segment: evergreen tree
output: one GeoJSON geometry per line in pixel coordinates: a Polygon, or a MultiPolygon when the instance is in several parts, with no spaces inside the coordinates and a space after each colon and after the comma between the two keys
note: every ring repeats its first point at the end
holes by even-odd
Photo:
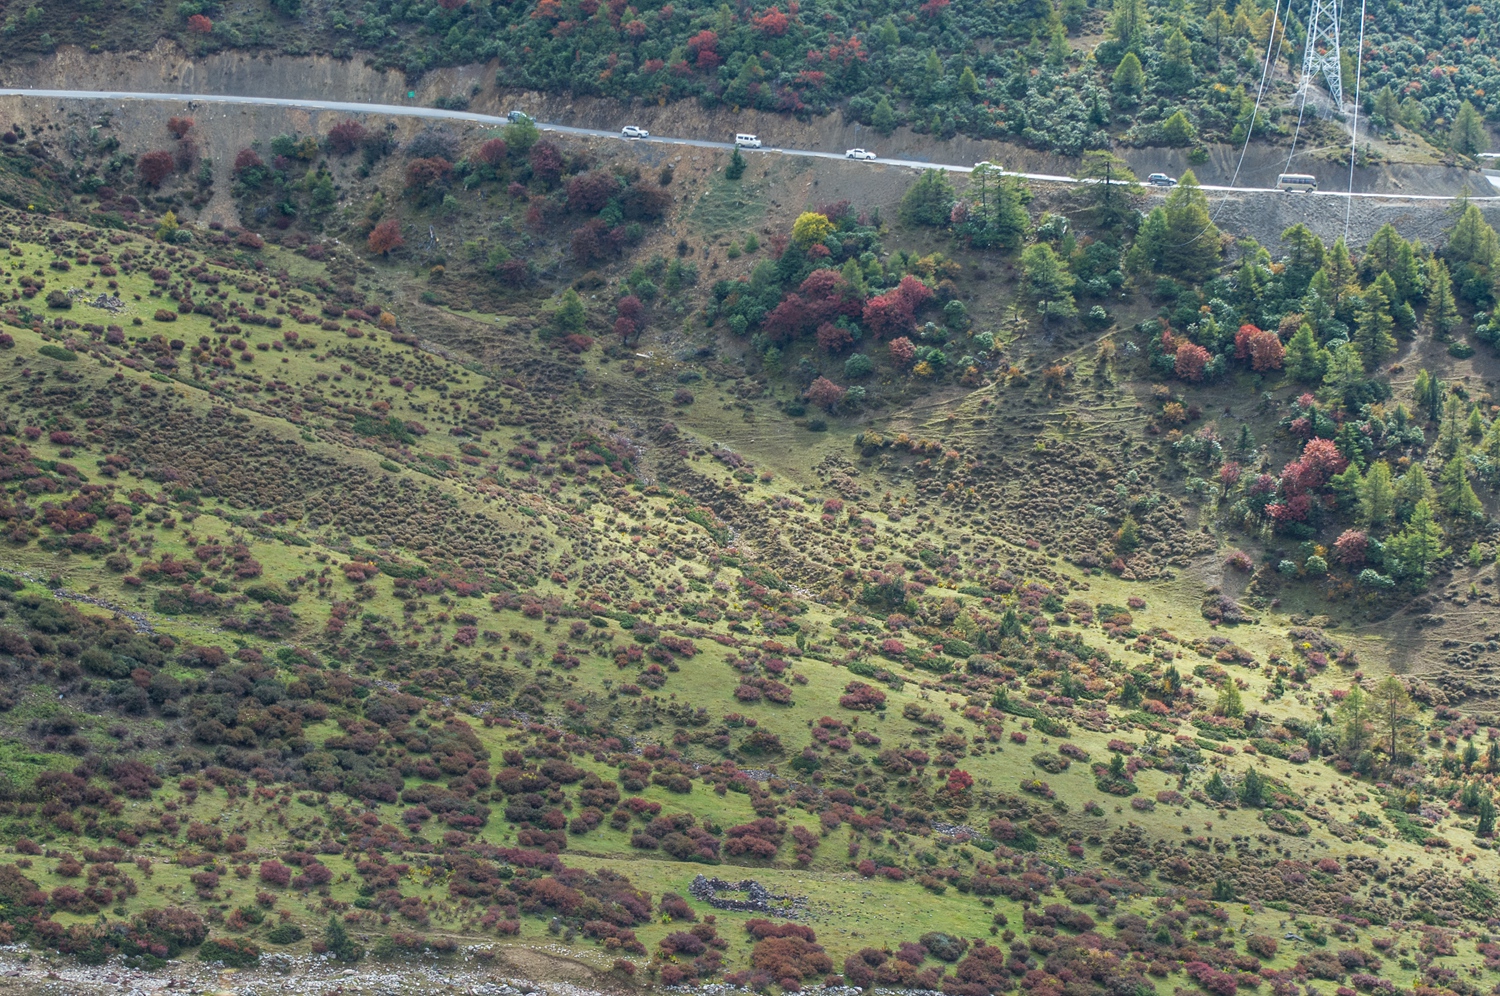
{"type": "Polygon", "coordinates": [[[1347,391],[1366,382],[1365,368],[1360,347],[1354,343],[1342,341],[1334,343],[1334,348],[1329,349],[1329,362],[1322,383],[1338,394],[1341,401],[1347,391]]]}
{"type": "Polygon", "coordinates": [[[1488,838],[1494,835],[1496,820],[1496,809],[1492,800],[1487,792],[1480,796],[1477,808],[1478,819],[1475,833],[1477,837],[1488,838]]]}
{"type": "Polygon", "coordinates": [[[1440,489],[1438,496],[1439,507],[1445,515],[1454,520],[1475,520],[1483,518],[1484,510],[1468,479],[1465,459],[1460,451],[1448,460],[1439,476],[1440,489]]]}
{"type": "Polygon", "coordinates": [[[1179,28],[1172,31],[1165,40],[1162,51],[1164,59],[1161,69],[1161,76],[1164,83],[1172,89],[1179,92],[1192,86],[1195,78],[1191,44],[1179,28]]]}
{"type": "Polygon", "coordinates": [[[1427,309],[1425,315],[1426,324],[1434,335],[1446,339],[1462,323],[1454,296],[1454,289],[1447,265],[1440,259],[1433,257],[1427,263],[1427,309]]]}
{"type": "Polygon", "coordinates": [[[972,98],[979,92],[979,86],[977,78],[972,68],[966,65],[961,74],[958,83],[959,92],[966,97],[972,98]]]}
{"type": "Polygon", "coordinates": [[[1417,404],[1425,413],[1429,421],[1437,419],[1441,408],[1444,389],[1444,383],[1424,369],[1419,369],[1414,386],[1414,393],[1417,404]]]}
{"type": "Polygon", "coordinates": [[[1287,345],[1283,360],[1284,368],[1293,380],[1307,385],[1321,382],[1327,370],[1330,357],[1329,352],[1319,345],[1309,324],[1303,321],[1287,345]]]}
{"type": "Polygon", "coordinates": [[[1396,521],[1404,523],[1409,519],[1418,503],[1425,501],[1429,502],[1435,498],[1435,492],[1421,464],[1413,463],[1409,469],[1397,479],[1394,490],[1395,496],[1394,514],[1396,521]]]}
{"type": "Polygon", "coordinates": [[[1476,205],[1465,202],[1459,212],[1457,221],[1448,234],[1448,241],[1444,251],[1447,258],[1455,262],[1468,263],[1487,270],[1495,265],[1500,257],[1500,237],[1488,223],[1476,205]]]}
{"type": "Polygon", "coordinates": [[[1400,298],[1399,290],[1389,272],[1383,270],[1373,283],[1392,303],[1391,310],[1395,332],[1400,339],[1413,339],[1417,324],[1415,312],[1411,305],[1400,298]]]}
{"type": "Polygon", "coordinates": [[[1142,43],[1147,17],[1145,0],[1113,0],[1112,18],[1109,31],[1110,37],[1118,42],[1126,49],[1134,49],[1142,43]]]}
{"type": "Polygon", "coordinates": [[[1470,101],[1463,100],[1455,117],[1450,132],[1449,141],[1450,147],[1461,155],[1472,156],[1487,149],[1489,144],[1488,136],[1481,116],[1470,101]]]}
{"type": "Polygon", "coordinates": [[[894,130],[897,124],[895,112],[888,98],[882,95],[875,108],[872,117],[872,126],[876,131],[885,136],[889,136],[894,130]]]}
{"type": "Polygon", "coordinates": [[[1163,207],[1153,210],[1137,237],[1137,245],[1151,268],[1157,272],[1198,283],[1211,278],[1217,273],[1221,255],[1220,234],[1210,217],[1207,200],[1193,173],[1189,169],[1168,196],[1163,207]]]}
{"type": "Polygon", "coordinates": [[[1392,224],[1386,223],[1373,236],[1361,260],[1360,271],[1366,280],[1372,280],[1382,272],[1390,275],[1397,288],[1397,294],[1391,298],[1393,303],[1398,300],[1403,301],[1417,292],[1420,278],[1409,243],[1400,235],[1392,224]]]}
{"type": "Polygon", "coordinates": [[[1326,249],[1322,240],[1303,223],[1297,223],[1282,232],[1280,239],[1288,247],[1283,278],[1291,293],[1295,295],[1301,295],[1316,272],[1322,268],[1326,257],[1326,249]]]}
{"type": "Polygon", "coordinates": [[[739,180],[747,170],[747,162],[737,145],[732,151],[731,158],[726,168],[725,174],[726,178],[732,181],[739,180]]]}
{"type": "Polygon", "coordinates": [[[1085,153],[1077,177],[1090,182],[1082,186],[1082,192],[1096,212],[1099,222],[1106,227],[1117,227],[1130,219],[1139,217],[1134,202],[1143,192],[1143,188],[1126,161],[1108,150],[1093,150],[1085,153]]]}
{"type": "Polygon", "coordinates": [[[1215,715],[1233,718],[1242,717],[1244,710],[1241,696],[1233,677],[1224,680],[1220,685],[1214,709],[1215,715]]]}
{"type": "Polygon", "coordinates": [[[329,952],[336,960],[346,963],[358,962],[364,954],[363,949],[350,938],[343,924],[337,916],[330,916],[324,935],[324,942],[329,952]]]}
{"type": "Polygon", "coordinates": [[[1362,480],[1359,496],[1361,521],[1370,526],[1379,527],[1389,521],[1394,512],[1395,498],[1392,476],[1389,465],[1384,460],[1373,462],[1362,480]]]}
{"type": "Polygon", "coordinates": [[[1337,709],[1335,720],[1339,728],[1339,739],[1340,749],[1347,758],[1355,757],[1364,750],[1370,734],[1369,710],[1366,695],[1357,683],[1349,689],[1348,693],[1337,709]]]}
{"type": "Polygon", "coordinates": [[[1378,287],[1373,286],[1366,291],[1364,306],[1361,310],[1353,341],[1358,345],[1366,370],[1374,370],[1396,353],[1397,341],[1391,333],[1394,324],[1387,297],[1378,287]]]}
{"type": "Polygon", "coordinates": [[[1386,562],[1396,576],[1410,581],[1419,587],[1425,585],[1432,563],[1452,552],[1444,546],[1441,527],[1435,522],[1430,504],[1425,499],[1417,503],[1406,526],[1386,543],[1386,562]]]}
{"type": "Polygon", "coordinates": [[[1050,316],[1069,317],[1076,312],[1072,290],[1076,281],[1067,264],[1046,242],[1039,242],[1026,249],[1021,258],[1026,294],[1036,303],[1045,323],[1050,316]]]}
{"type": "Polygon", "coordinates": [[[1265,790],[1264,781],[1255,767],[1251,767],[1247,772],[1239,790],[1239,798],[1242,804],[1251,807],[1259,807],[1265,804],[1265,790]]]}
{"type": "Polygon", "coordinates": [[[908,190],[902,199],[899,211],[900,218],[904,223],[931,226],[946,226],[949,222],[955,197],[954,189],[949,181],[945,170],[927,169],[908,190]]]}
{"type": "Polygon", "coordinates": [[[582,334],[586,329],[586,314],[581,298],[571,287],[564,291],[559,303],[551,312],[549,324],[556,335],[582,334]]]}
{"type": "Polygon", "coordinates": [[[1196,129],[1183,111],[1179,109],[1175,112],[1162,124],[1161,133],[1163,143],[1169,146],[1180,147],[1191,145],[1196,141],[1197,137],[1196,129]]]}
{"type": "Polygon", "coordinates": [[[1412,737],[1416,710],[1406,689],[1394,675],[1387,675],[1370,694],[1371,715],[1387,757],[1388,767],[1393,768],[1404,755],[1411,753],[1412,737]]]}
{"type": "Polygon", "coordinates": [[[1224,36],[1230,33],[1232,26],[1232,22],[1222,3],[1215,6],[1209,14],[1204,19],[1204,29],[1205,39],[1211,41],[1217,53],[1221,51],[1224,36]]]}
{"type": "Polygon", "coordinates": [[[1118,100],[1125,104],[1132,104],[1141,97],[1144,92],[1146,83],[1145,73],[1140,60],[1134,52],[1127,52],[1116,68],[1111,79],[1112,90],[1118,100]]]}

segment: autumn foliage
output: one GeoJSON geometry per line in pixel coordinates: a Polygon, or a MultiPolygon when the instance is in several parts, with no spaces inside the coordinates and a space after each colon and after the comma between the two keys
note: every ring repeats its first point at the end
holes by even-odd
{"type": "Polygon", "coordinates": [[[154,188],[159,186],[176,170],[176,161],[172,152],[164,150],[155,150],[142,155],[137,162],[137,170],[143,183],[154,188]]]}
{"type": "Polygon", "coordinates": [[[377,253],[383,256],[404,244],[399,225],[394,219],[386,219],[377,224],[368,237],[367,246],[372,253],[377,253]]]}

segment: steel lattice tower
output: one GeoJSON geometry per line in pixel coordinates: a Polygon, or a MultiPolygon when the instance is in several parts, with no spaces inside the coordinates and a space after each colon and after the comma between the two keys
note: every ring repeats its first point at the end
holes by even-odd
{"type": "Polygon", "coordinates": [[[1319,72],[1323,75],[1336,105],[1342,108],[1342,90],[1339,23],[1340,0],[1311,0],[1311,10],[1307,25],[1307,38],[1300,87],[1304,91],[1311,86],[1314,78],[1319,72]]]}

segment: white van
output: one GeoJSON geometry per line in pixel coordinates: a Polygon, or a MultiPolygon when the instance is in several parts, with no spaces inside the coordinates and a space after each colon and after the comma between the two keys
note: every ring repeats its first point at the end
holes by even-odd
{"type": "Polygon", "coordinates": [[[755,134],[736,134],[734,143],[736,147],[745,148],[758,149],[762,148],[762,142],[755,134]]]}
{"type": "Polygon", "coordinates": [[[1298,191],[1311,192],[1316,190],[1317,182],[1315,176],[1304,174],[1282,174],[1278,176],[1277,187],[1284,192],[1298,191]]]}

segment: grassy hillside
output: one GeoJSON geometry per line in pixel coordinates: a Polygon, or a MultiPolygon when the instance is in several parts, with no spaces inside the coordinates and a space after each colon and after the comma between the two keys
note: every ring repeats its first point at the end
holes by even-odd
{"type": "Polygon", "coordinates": [[[0,454],[4,556],[0,587],[0,940],[151,968],[178,956],[247,967],[276,950],[398,960],[565,950],[608,988],[726,981],[764,990],[826,984],[1046,994],[1318,989],[1479,993],[1493,965],[1494,787],[1500,753],[1487,708],[1495,550],[1489,526],[1500,440],[1491,397],[1495,237],[1476,208],[1459,211],[1441,255],[1383,233],[1355,257],[1293,228],[1275,253],[1220,237],[1191,181],[1143,215],[1108,202],[1046,202],[986,175],[959,191],[933,173],[848,204],[848,178],[790,159],[729,176],[727,157],[672,163],[491,134],[390,134],[361,126],[358,135],[283,136],[220,167],[250,228],[179,226],[165,212],[212,187],[178,164],[112,166],[106,136],[71,160],[38,150],[13,189],[52,200],[0,216],[0,454]],[[445,217],[462,238],[423,247],[421,232],[445,217]]]}

